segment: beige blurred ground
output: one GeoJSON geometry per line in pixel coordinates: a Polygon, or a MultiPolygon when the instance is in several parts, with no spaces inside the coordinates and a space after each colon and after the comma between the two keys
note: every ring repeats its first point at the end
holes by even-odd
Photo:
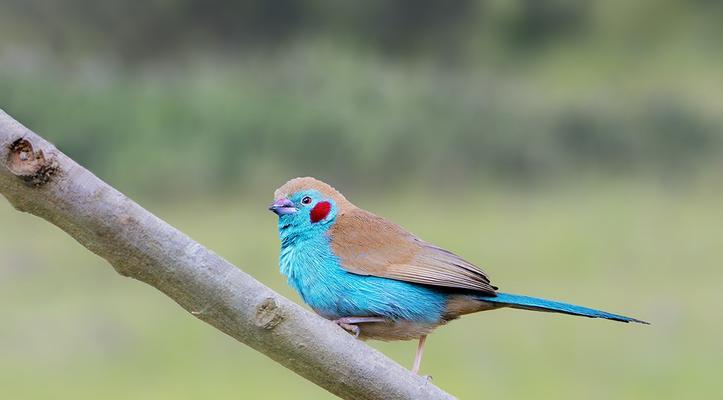
{"type": "MultiPolygon", "coordinates": [[[[486,267],[502,290],[567,300],[650,320],[652,325],[644,326],[513,310],[505,310],[469,316],[437,331],[431,337],[422,373],[433,375],[435,383],[462,398],[542,398],[639,399],[716,398],[723,394],[723,386],[718,378],[723,349],[720,341],[723,325],[717,316],[720,309],[721,190],[705,185],[681,193],[642,183],[600,182],[587,186],[525,194],[485,188],[459,195],[378,194],[357,202],[408,227],[426,239],[456,251],[486,267]]],[[[329,394],[193,318],[155,290],[115,274],[102,260],[90,254],[57,229],[32,216],[19,214],[4,203],[0,209],[3,227],[0,231],[0,312],[4,317],[0,330],[0,383],[7,398],[143,398],[329,398],[329,394]]],[[[264,211],[268,195],[240,193],[223,201],[149,203],[149,208],[276,290],[298,301],[278,272],[274,216],[264,211]]],[[[402,364],[410,364],[414,343],[371,343],[402,364]]]]}

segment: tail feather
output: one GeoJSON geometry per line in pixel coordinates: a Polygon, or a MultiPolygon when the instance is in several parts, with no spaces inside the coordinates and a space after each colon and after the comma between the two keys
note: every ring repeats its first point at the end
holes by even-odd
{"type": "Polygon", "coordinates": [[[483,297],[484,301],[507,307],[537,311],[552,312],[595,318],[601,318],[628,323],[633,322],[648,324],[648,322],[625,316],[610,313],[603,311],[571,304],[539,298],[505,293],[497,293],[495,297],[483,297]]]}

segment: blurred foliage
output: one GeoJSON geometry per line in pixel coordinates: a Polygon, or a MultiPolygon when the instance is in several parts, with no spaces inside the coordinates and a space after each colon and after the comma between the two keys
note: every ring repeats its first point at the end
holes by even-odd
{"type": "Polygon", "coordinates": [[[688,2],[643,0],[632,4],[623,0],[600,2],[580,2],[572,0],[525,0],[507,1],[501,0],[440,2],[431,0],[373,0],[361,2],[350,0],[248,0],[244,1],[164,0],[141,1],[91,0],[6,0],[3,4],[3,34],[14,42],[41,44],[61,53],[77,51],[112,55],[130,64],[174,55],[204,46],[229,52],[254,48],[283,47],[291,42],[317,37],[330,37],[345,47],[356,46],[375,49],[394,57],[423,54],[434,55],[445,61],[465,55],[524,59],[562,44],[601,45],[624,38],[626,42],[613,44],[630,50],[655,51],[655,47],[681,36],[702,42],[710,51],[717,48],[716,33],[722,33],[718,19],[723,8],[719,2],[702,0],[688,2]]]}
{"type": "Polygon", "coordinates": [[[0,5],[0,88],[4,109],[102,176],[126,188],[149,192],[211,190],[242,182],[276,180],[306,174],[359,182],[462,183],[484,177],[520,183],[577,176],[581,170],[613,175],[652,174],[665,179],[685,179],[703,170],[714,170],[723,156],[723,77],[723,55],[717,39],[722,33],[719,2],[690,2],[458,1],[257,1],[235,2],[181,0],[152,2],[12,0],[0,5]]]}

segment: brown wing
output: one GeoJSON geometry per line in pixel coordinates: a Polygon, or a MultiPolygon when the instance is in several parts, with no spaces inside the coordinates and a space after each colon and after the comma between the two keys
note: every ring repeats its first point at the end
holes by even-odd
{"type": "Polygon", "coordinates": [[[353,208],[340,214],[329,232],[334,253],[340,258],[343,268],[352,273],[363,275],[370,275],[411,282],[437,286],[474,290],[492,294],[497,289],[490,284],[490,280],[484,271],[454,254],[420,239],[393,223],[373,214],[357,208],[353,208]]]}

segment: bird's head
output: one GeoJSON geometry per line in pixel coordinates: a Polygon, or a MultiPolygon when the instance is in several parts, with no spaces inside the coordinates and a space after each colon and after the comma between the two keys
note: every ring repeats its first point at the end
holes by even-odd
{"type": "Polygon", "coordinates": [[[274,196],[274,202],[269,206],[269,210],[279,215],[279,232],[282,237],[295,236],[308,236],[325,232],[334,222],[337,216],[345,209],[352,206],[344,196],[331,186],[314,178],[307,177],[292,179],[275,191],[274,196]]]}

